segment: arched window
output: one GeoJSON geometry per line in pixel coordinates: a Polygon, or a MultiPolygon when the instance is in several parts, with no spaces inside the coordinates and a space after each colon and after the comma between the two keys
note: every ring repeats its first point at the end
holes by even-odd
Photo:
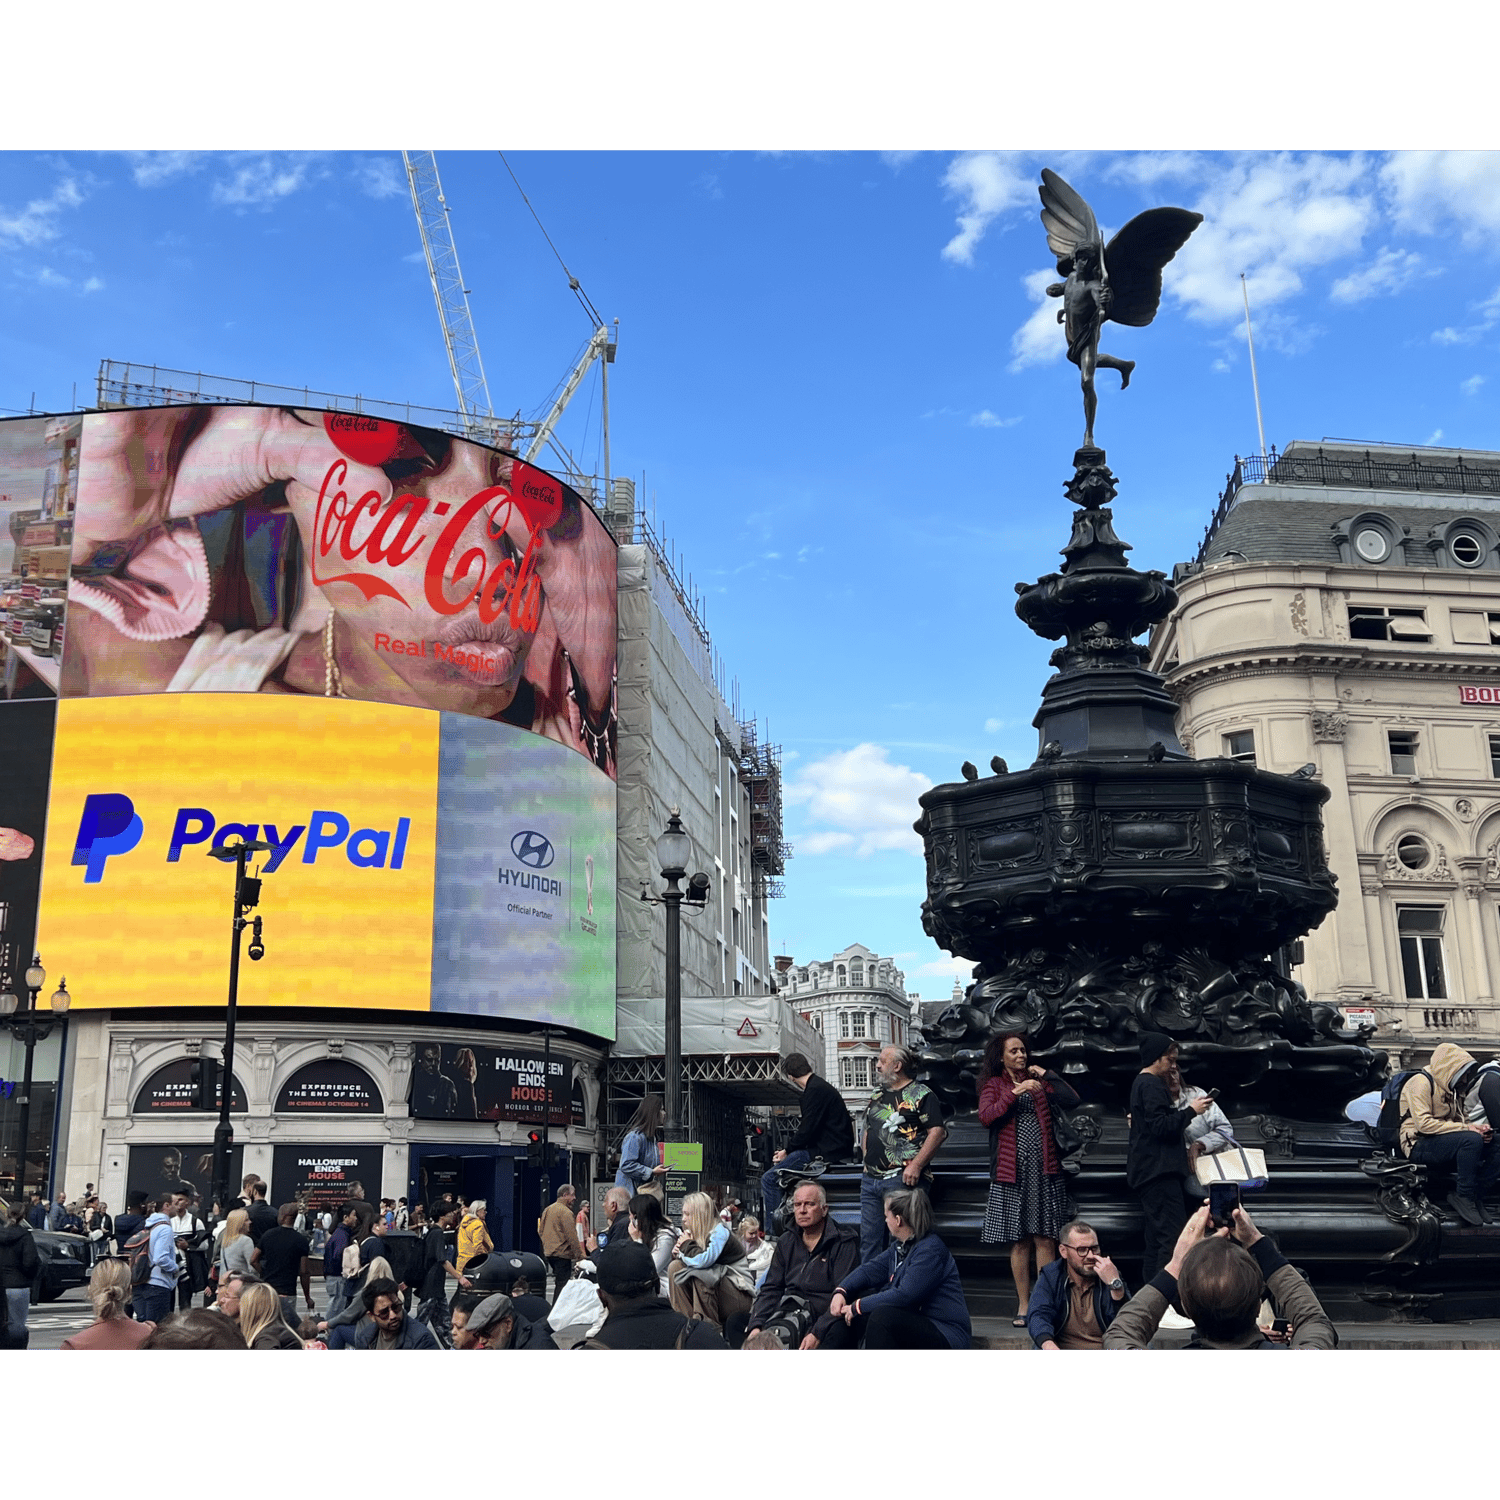
{"type": "Polygon", "coordinates": [[[848,982],[846,967],[841,964],[836,967],[835,975],[836,985],[839,987],[846,987],[848,982]]]}

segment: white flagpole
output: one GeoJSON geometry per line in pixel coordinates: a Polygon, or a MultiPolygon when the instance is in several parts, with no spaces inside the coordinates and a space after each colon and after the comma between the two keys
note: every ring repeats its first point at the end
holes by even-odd
{"type": "Polygon", "coordinates": [[[1261,454],[1263,461],[1267,460],[1267,452],[1264,431],[1252,333],[1250,308],[1246,276],[1242,272],[1241,277],[1246,316],[1247,343],[1248,345],[1261,454]]]}

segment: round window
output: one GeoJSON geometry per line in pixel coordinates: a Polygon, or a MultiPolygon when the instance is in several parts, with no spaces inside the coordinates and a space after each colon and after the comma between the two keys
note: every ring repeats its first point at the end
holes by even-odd
{"type": "Polygon", "coordinates": [[[1476,567],[1483,561],[1484,549],[1479,539],[1471,534],[1461,533],[1452,538],[1450,542],[1450,551],[1456,562],[1465,567],[1476,567]]]}
{"type": "Polygon", "coordinates": [[[1354,547],[1360,557],[1369,562],[1378,562],[1384,560],[1390,552],[1390,542],[1383,530],[1373,527],[1366,527],[1357,532],[1354,538],[1354,547]]]}
{"type": "Polygon", "coordinates": [[[1431,853],[1424,839],[1414,834],[1403,835],[1398,841],[1396,848],[1397,857],[1405,867],[1414,871],[1423,870],[1431,860],[1431,853]]]}

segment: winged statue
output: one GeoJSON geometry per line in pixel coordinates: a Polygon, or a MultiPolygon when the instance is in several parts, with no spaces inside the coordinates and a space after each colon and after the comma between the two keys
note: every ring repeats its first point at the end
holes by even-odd
{"type": "Polygon", "coordinates": [[[1085,414],[1084,447],[1094,448],[1093,428],[1097,404],[1095,373],[1099,367],[1118,369],[1125,389],[1136,364],[1098,351],[1104,321],[1144,328],[1154,320],[1161,299],[1163,269],[1202,221],[1202,214],[1174,207],[1151,208],[1131,219],[1106,245],[1092,209],[1070,185],[1048,168],[1041,171],[1041,220],[1063,281],[1046,287],[1047,295],[1063,299],[1057,320],[1065,326],[1068,359],[1080,368],[1085,414]]]}

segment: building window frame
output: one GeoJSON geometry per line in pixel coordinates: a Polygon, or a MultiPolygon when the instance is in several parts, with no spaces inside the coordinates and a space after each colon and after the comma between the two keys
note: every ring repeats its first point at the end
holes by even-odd
{"type": "Polygon", "coordinates": [[[1426,621],[1425,608],[1352,603],[1347,606],[1350,639],[1393,642],[1431,642],[1432,632],[1426,621]]]}
{"type": "Polygon", "coordinates": [[[1417,730],[1387,730],[1387,746],[1391,775],[1414,776],[1418,775],[1417,760],[1420,744],[1420,735],[1417,730]]]}
{"type": "Polygon", "coordinates": [[[1252,727],[1225,732],[1223,736],[1224,758],[1253,766],[1257,764],[1255,738],[1255,732],[1252,727]]]}
{"type": "Polygon", "coordinates": [[[1403,993],[1409,1002],[1425,1003],[1452,999],[1444,941],[1447,909],[1444,905],[1398,904],[1396,908],[1398,945],[1401,962],[1403,993]]]}

